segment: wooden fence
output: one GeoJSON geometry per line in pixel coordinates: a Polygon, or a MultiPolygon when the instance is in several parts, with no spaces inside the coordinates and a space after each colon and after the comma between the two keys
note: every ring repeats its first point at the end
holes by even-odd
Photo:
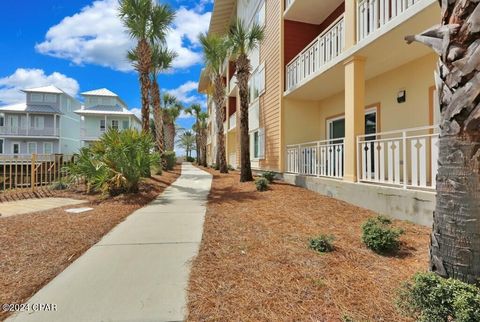
{"type": "Polygon", "coordinates": [[[33,191],[38,187],[43,187],[48,186],[65,178],[67,174],[64,168],[76,160],[73,155],[54,154],[49,155],[31,154],[33,155],[0,155],[0,193],[17,189],[23,189],[27,188],[33,191]]]}

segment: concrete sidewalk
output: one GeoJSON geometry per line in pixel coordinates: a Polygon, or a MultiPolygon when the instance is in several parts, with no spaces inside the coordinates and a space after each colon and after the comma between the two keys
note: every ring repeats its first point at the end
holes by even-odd
{"type": "Polygon", "coordinates": [[[211,175],[189,164],[183,163],[181,176],[156,200],[147,206],[138,210],[130,216],[31,298],[30,303],[56,304],[57,312],[23,312],[12,317],[7,321],[60,321],[64,322],[73,321],[183,321],[185,317],[186,291],[190,267],[189,261],[197,254],[202,235],[207,196],[210,190],[212,180],[211,175]]]}

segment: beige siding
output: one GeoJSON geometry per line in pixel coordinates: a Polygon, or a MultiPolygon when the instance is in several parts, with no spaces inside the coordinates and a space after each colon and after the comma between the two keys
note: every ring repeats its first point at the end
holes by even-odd
{"type": "Polygon", "coordinates": [[[281,132],[281,107],[282,83],[281,79],[282,75],[281,58],[281,40],[282,8],[281,1],[266,1],[266,17],[265,38],[260,49],[260,61],[265,63],[266,91],[260,98],[260,124],[265,130],[265,159],[260,162],[260,168],[265,169],[280,170],[281,132]]]}

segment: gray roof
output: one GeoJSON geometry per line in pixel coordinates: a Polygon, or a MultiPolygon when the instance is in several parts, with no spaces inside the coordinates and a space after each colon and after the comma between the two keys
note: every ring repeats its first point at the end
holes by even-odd
{"type": "Polygon", "coordinates": [[[105,105],[95,105],[97,106],[93,106],[83,109],[86,111],[94,111],[111,112],[122,112],[124,111],[122,107],[118,105],[113,106],[105,105]]]}
{"type": "Polygon", "coordinates": [[[58,109],[54,107],[46,105],[27,105],[26,112],[31,112],[36,113],[34,112],[41,113],[51,113],[62,114],[62,112],[58,109]]]}

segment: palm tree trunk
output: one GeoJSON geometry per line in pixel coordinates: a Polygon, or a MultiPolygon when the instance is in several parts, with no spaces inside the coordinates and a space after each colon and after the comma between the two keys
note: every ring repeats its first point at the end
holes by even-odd
{"type": "Polygon", "coordinates": [[[160,93],[158,83],[155,78],[152,82],[152,87],[151,94],[153,109],[155,129],[155,136],[157,148],[160,154],[163,154],[164,150],[163,124],[163,120],[161,108],[160,103],[160,93]]]}
{"type": "Polygon", "coordinates": [[[196,159],[197,164],[200,164],[200,150],[201,152],[200,143],[200,139],[199,141],[200,135],[200,123],[197,114],[196,123],[196,139],[195,137],[196,145],[196,155],[197,161],[196,159]]]}
{"type": "Polygon", "coordinates": [[[175,124],[171,122],[167,122],[169,123],[165,123],[165,138],[164,136],[165,142],[165,149],[168,151],[172,151],[174,150],[175,134],[175,124]]]}
{"type": "Polygon", "coordinates": [[[236,63],[237,77],[240,100],[240,173],[240,182],[253,181],[253,177],[251,167],[250,152],[249,123],[249,117],[248,113],[249,105],[249,101],[248,80],[250,76],[250,63],[248,57],[244,54],[240,54],[236,63]]]}
{"type": "Polygon", "coordinates": [[[216,111],[217,135],[217,164],[219,168],[220,173],[228,173],[228,168],[226,159],[225,142],[225,138],[223,122],[225,115],[225,93],[223,81],[221,76],[217,76],[214,81],[214,99],[216,111]]]}
{"type": "Polygon", "coordinates": [[[439,166],[437,178],[437,197],[430,251],[430,262],[431,270],[442,276],[456,278],[469,283],[478,283],[480,276],[480,72],[480,42],[478,34],[480,30],[480,5],[478,0],[441,1],[442,9],[442,24],[414,37],[407,37],[407,41],[419,41],[433,48],[440,56],[436,78],[437,91],[441,108],[441,128],[439,140],[439,166]]]}
{"type": "Polygon", "coordinates": [[[142,130],[146,133],[148,133],[150,129],[149,119],[150,113],[149,109],[150,107],[149,99],[150,85],[150,77],[149,75],[151,63],[151,49],[146,39],[141,39],[138,43],[137,48],[137,52],[139,59],[138,63],[139,65],[139,78],[141,86],[142,118],[142,130]]]}

